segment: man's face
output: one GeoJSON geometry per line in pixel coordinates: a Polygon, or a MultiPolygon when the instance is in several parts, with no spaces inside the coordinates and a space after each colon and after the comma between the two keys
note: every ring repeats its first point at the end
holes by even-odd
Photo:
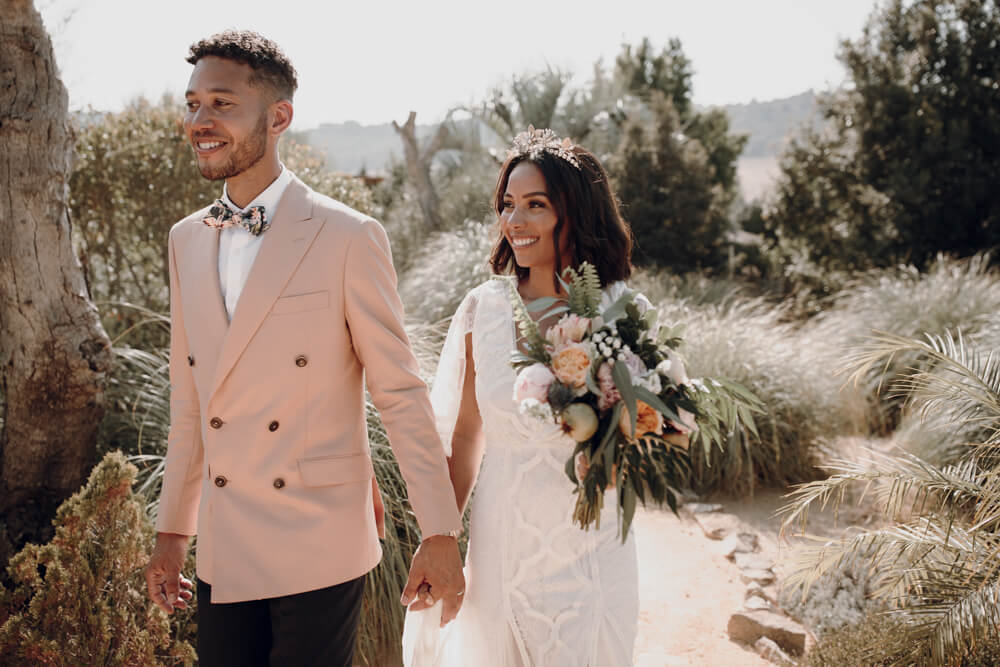
{"type": "Polygon", "coordinates": [[[199,169],[204,177],[211,180],[219,180],[236,176],[260,162],[268,149],[268,102],[261,87],[249,85],[249,80],[252,70],[248,65],[212,56],[206,56],[197,61],[186,94],[185,132],[196,153],[199,169]]]}

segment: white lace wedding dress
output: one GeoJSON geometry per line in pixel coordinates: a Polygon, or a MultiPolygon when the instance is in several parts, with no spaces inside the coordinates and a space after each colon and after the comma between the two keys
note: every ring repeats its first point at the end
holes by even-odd
{"type": "MultiPolygon", "coordinates": [[[[470,535],[465,574],[468,588],[458,618],[440,631],[440,602],[431,610],[407,614],[404,635],[404,663],[409,667],[631,667],[638,612],[637,556],[632,533],[623,545],[618,534],[613,491],[608,491],[600,529],[584,531],[571,521],[576,497],[563,468],[575,445],[558,427],[520,414],[512,397],[515,374],[508,361],[516,340],[507,282],[491,279],[468,294],[455,314],[442,354],[432,395],[439,431],[448,447],[457,417],[465,362],[465,334],[471,330],[476,371],[476,393],[486,435],[485,451],[470,508],[470,535]]],[[[605,294],[606,306],[625,286],[619,282],[605,294]]]]}

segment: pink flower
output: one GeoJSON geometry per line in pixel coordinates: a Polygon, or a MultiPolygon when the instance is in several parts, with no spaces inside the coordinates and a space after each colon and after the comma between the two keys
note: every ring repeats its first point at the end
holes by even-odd
{"type": "Polygon", "coordinates": [[[677,407],[677,414],[681,421],[669,420],[669,424],[680,433],[684,434],[688,434],[697,429],[696,421],[693,414],[682,408],[677,407]]]}
{"type": "Polygon", "coordinates": [[[567,345],[573,343],[578,343],[582,341],[588,330],[590,325],[590,320],[572,313],[563,316],[558,323],[549,328],[545,335],[546,340],[554,349],[558,350],[567,345]]]}
{"type": "Polygon", "coordinates": [[[514,400],[519,403],[530,398],[537,400],[543,403],[547,403],[547,396],[549,388],[555,378],[552,372],[544,365],[539,363],[524,368],[518,373],[514,385],[514,400]]]}
{"type": "Polygon", "coordinates": [[[598,370],[597,376],[599,387],[601,392],[598,398],[598,407],[602,411],[608,410],[621,400],[621,398],[614,381],[612,371],[612,362],[605,362],[598,370]]]}
{"type": "Polygon", "coordinates": [[[640,357],[630,350],[626,350],[624,354],[624,361],[629,371],[630,376],[634,383],[645,376],[648,372],[648,370],[640,357]]]}

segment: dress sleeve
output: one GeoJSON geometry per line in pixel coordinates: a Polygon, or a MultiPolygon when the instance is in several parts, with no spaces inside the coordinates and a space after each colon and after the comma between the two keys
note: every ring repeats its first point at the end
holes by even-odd
{"type": "Polygon", "coordinates": [[[472,331],[478,307],[479,296],[477,290],[472,290],[463,300],[452,318],[440,356],[430,396],[432,407],[435,416],[437,429],[447,457],[452,455],[452,438],[457,421],[462,397],[466,368],[466,336],[472,331]]]}

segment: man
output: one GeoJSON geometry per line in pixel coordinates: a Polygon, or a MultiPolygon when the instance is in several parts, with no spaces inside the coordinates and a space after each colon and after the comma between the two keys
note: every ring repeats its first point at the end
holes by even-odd
{"type": "Polygon", "coordinates": [[[456,540],[461,523],[427,394],[406,337],[387,238],[379,223],[306,187],[280,164],[276,142],[292,121],[296,72],[278,46],[254,32],[227,31],[192,45],[188,61],[195,65],[186,94],[185,131],[204,177],[225,182],[221,201],[175,224],[169,236],[171,323],[171,427],[157,523],[157,540],[146,574],[149,597],[167,612],[187,606],[193,584],[180,574],[190,536],[197,534],[198,649],[202,665],[310,664],[351,665],[365,575],[382,557],[375,520],[380,507],[367,438],[364,404],[365,380],[385,424],[425,540],[415,554],[402,602],[408,605],[422,587],[415,609],[443,599],[442,623],[456,616],[464,586],[456,540]]]}

